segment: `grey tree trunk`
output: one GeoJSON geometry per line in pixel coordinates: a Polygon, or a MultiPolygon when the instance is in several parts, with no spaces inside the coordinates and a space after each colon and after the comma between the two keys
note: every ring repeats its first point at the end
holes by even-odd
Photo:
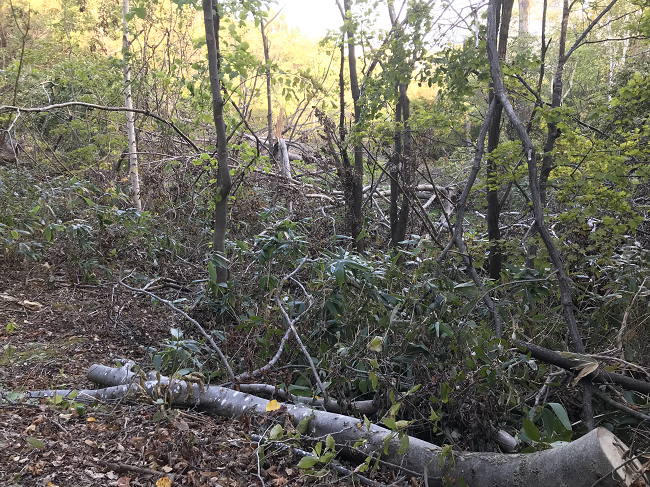
{"type": "Polygon", "coordinates": [[[273,159],[273,148],[274,144],[272,126],[272,110],[271,87],[271,73],[269,63],[269,52],[268,39],[266,33],[266,22],[263,18],[260,23],[266,68],[265,72],[266,78],[267,109],[267,147],[269,152],[269,156],[273,159]]]}
{"type": "Polygon", "coordinates": [[[123,69],[124,89],[124,93],[126,112],[126,122],[128,141],[129,163],[129,175],[133,197],[133,202],[134,206],[138,212],[142,211],[142,207],[140,193],[140,185],[138,168],[137,147],[135,128],[134,111],[128,111],[133,109],[131,86],[131,72],[129,54],[130,50],[128,21],[126,16],[129,11],[129,0],[123,0],[123,46],[122,50],[124,65],[123,69]]]}
{"type": "Polygon", "coordinates": [[[228,198],[232,185],[228,160],[226,128],[223,113],[224,102],[221,93],[221,85],[219,75],[218,35],[220,17],[218,11],[218,0],[203,0],[203,7],[208,55],[209,73],[213,103],[213,113],[217,139],[217,159],[218,163],[217,188],[213,242],[213,251],[222,257],[222,265],[216,268],[218,282],[225,282],[228,278],[228,269],[225,257],[225,237],[227,229],[228,215],[228,198]],[[216,12],[216,17],[213,13],[213,5],[216,12]]]}
{"type": "Polygon", "coordinates": [[[530,5],[529,0],[518,0],[519,12],[519,21],[518,32],[520,36],[529,34],[529,21],[530,5]]]}
{"type": "MultiPolygon", "coordinates": [[[[404,454],[398,454],[399,442],[397,435],[387,429],[372,424],[367,428],[362,421],[348,416],[312,409],[303,405],[286,404],[286,411],[296,426],[302,420],[309,420],[307,436],[322,438],[331,435],[342,453],[362,461],[367,457],[380,457],[383,461],[410,476],[415,473],[426,477],[429,486],[461,485],[461,479],[470,487],[510,486],[515,487],[547,487],[551,485],[565,485],[575,487],[592,487],[596,482],[599,487],[630,486],[636,478],[635,469],[642,467],[638,461],[628,461],[632,453],[617,437],[604,428],[595,429],[585,436],[562,447],[530,454],[511,454],[452,452],[444,453],[440,447],[413,437],[408,437],[408,451],[404,454]]],[[[180,380],[174,380],[166,397],[172,397],[175,407],[200,407],[222,416],[239,417],[243,414],[263,414],[269,401],[252,395],[217,386],[202,387],[180,380]]],[[[143,390],[153,398],[160,396],[161,384],[169,385],[169,378],[143,382],[125,367],[118,369],[93,364],[88,373],[88,379],[109,388],[97,390],[79,391],[76,401],[94,397],[106,401],[123,399],[129,392],[135,396],[143,390]]],[[[31,397],[50,397],[57,393],[63,397],[73,391],[41,391],[27,395],[31,397]]]]}
{"type": "MultiPolygon", "coordinates": [[[[362,253],[365,249],[365,240],[358,237],[361,235],[363,224],[362,210],[363,196],[363,178],[364,174],[363,161],[363,146],[359,143],[355,143],[354,148],[354,169],[352,173],[352,200],[351,204],[352,216],[351,222],[352,226],[351,233],[356,242],[357,250],[362,253]]],[[[360,93],[356,61],[356,56],[355,35],[353,31],[347,30],[348,52],[348,61],[350,76],[350,84],[352,96],[354,104],[354,119],[355,125],[359,123],[361,118],[360,93]]],[[[351,10],[351,6],[352,0],[344,0],[344,8],[346,12],[351,10]]]]}
{"type": "MultiPolygon", "coordinates": [[[[391,193],[390,206],[391,246],[397,247],[399,242],[405,240],[408,220],[410,211],[409,195],[405,193],[411,184],[411,178],[412,150],[408,123],[410,115],[410,102],[407,95],[407,83],[398,83],[399,96],[396,108],[396,128],[393,168],[391,172],[391,193]],[[401,195],[401,208],[399,203],[401,195]]],[[[399,264],[405,259],[400,255],[399,264]]]]}
{"type": "MultiPolygon", "coordinates": [[[[582,43],[585,38],[601,19],[615,4],[618,0],[612,0],[577,38],[572,47],[567,52],[566,47],[567,30],[569,14],[574,2],[569,3],[569,0],[563,0],[563,11],[561,23],[558,58],[556,72],[553,81],[551,107],[556,109],[562,105],[563,95],[563,76],[566,63],[572,54],[582,43]]],[[[547,199],[547,186],[549,177],[554,165],[555,159],[552,152],[555,147],[556,140],[560,135],[556,122],[550,122],[548,126],[547,138],[544,147],[544,154],[539,179],[540,194],[542,205],[545,206],[547,199]]]]}
{"type": "MultiPolygon", "coordinates": [[[[494,115],[489,128],[487,149],[488,155],[486,167],[487,171],[487,189],[486,193],[487,205],[487,218],[488,238],[490,243],[488,260],[490,277],[495,280],[500,279],[503,258],[500,248],[499,241],[501,237],[499,226],[499,219],[500,213],[497,180],[498,175],[496,162],[490,155],[498,146],[500,135],[502,111],[502,105],[497,102],[494,115]]],[[[505,59],[507,48],[507,44],[514,0],[502,0],[501,5],[501,15],[499,33],[498,52],[500,59],[505,59]]],[[[493,92],[490,96],[490,103],[494,96],[493,92]]]]}

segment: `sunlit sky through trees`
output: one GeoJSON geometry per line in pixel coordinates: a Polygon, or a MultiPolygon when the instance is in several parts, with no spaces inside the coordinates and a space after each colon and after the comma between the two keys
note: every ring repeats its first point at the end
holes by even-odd
{"type": "MultiPolygon", "coordinates": [[[[338,30],[342,23],[341,15],[335,0],[278,0],[277,5],[271,9],[277,11],[282,8],[281,14],[283,14],[289,28],[298,27],[302,34],[317,40],[325,35],[329,29],[338,30]]],[[[449,28],[455,23],[457,28],[450,30],[447,34],[453,33],[447,41],[459,40],[454,38],[458,36],[463,37],[468,35],[473,26],[474,17],[471,11],[478,6],[479,18],[485,11],[487,3],[470,0],[455,0],[451,2],[434,2],[434,11],[444,19],[441,23],[449,28]]],[[[541,29],[541,6],[532,0],[530,15],[530,28],[532,34],[541,29]]],[[[378,16],[378,26],[385,29],[389,28],[390,24],[385,5],[381,5],[377,12],[378,16]]],[[[512,19],[517,19],[517,4],[515,1],[515,11],[512,19]]],[[[395,7],[398,11],[401,3],[396,1],[395,7]]]]}

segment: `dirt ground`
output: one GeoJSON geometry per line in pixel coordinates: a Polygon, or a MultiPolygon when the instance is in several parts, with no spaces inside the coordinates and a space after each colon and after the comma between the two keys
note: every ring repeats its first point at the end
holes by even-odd
{"type": "MultiPolygon", "coordinates": [[[[170,411],[160,415],[160,405],[89,405],[82,408],[64,401],[44,400],[39,404],[0,402],[0,485],[81,487],[92,486],[147,486],[168,487],[172,485],[231,487],[254,485],[276,486],[289,485],[351,485],[353,481],[333,472],[320,479],[307,476],[297,467],[299,456],[269,446],[264,453],[264,463],[260,465],[258,444],[248,437],[258,432],[250,418],[239,420],[211,417],[196,411],[170,411]]],[[[132,359],[146,370],[152,369],[147,347],[158,345],[160,340],[169,336],[169,328],[180,325],[180,319],[161,307],[152,308],[149,299],[133,297],[111,285],[91,285],[74,282],[64,271],[45,264],[26,261],[10,265],[0,260],[0,392],[51,389],[85,389],[94,387],[85,377],[91,364],[115,365],[117,359],[132,359]]],[[[396,481],[392,473],[381,477],[384,484],[396,481]]]]}

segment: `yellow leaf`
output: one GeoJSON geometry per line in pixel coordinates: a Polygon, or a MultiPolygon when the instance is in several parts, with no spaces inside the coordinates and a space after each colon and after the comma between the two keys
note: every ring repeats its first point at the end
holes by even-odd
{"type": "Polygon", "coordinates": [[[281,407],[280,402],[279,404],[277,400],[272,400],[267,404],[266,409],[267,412],[278,410],[281,407]]]}
{"type": "Polygon", "coordinates": [[[580,380],[595,371],[599,366],[598,362],[590,362],[581,367],[581,370],[575,378],[571,384],[575,387],[580,380]]]}
{"type": "Polygon", "coordinates": [[[163,477],[156,482],[156,487],[171,487],[172,485],[172,481],[168,478],[170,477],[163,477]]]}
{"type": "Polygon", "coordinates": [[[96,418],[92,417],[88,417],[86,421],[89,422],[96,422],[97,420],[96,418]]]}

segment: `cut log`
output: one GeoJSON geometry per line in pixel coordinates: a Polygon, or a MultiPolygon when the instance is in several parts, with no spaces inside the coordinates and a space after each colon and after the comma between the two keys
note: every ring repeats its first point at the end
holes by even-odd
{"type": "MultiPolygon", "coordinates": [[[[559,448],[527,454],[472,453],[458,452],[442,457],[442,448],[410,436],[407,454],[400,455],[397,435],[389,430],[372,424],[367,428],[363,421],[350,417],[312,409],[303,405],[286,404],[286,409],[296,426],[302,420],[309,420],[308,435],[321,438],[331,434],[342,453],[358,458],[381,456],[382,461],[409,475],[426,475],[430,486],[442,486],[453,478],[456,485],[460,485],[461,477],[469,487],[517,486],[526,487],[546,487],[550,485],[580,487],[592,487],[596,482],[599,487],[630,486],[637,479],[635,486],[641,485],[635,472],[642,467],[637,460],[630,461],[631,455],[627,447],[615,436],[604,428],[598,428],[579,439],[559,448]],[[383,453],[388,439],[387,453],[383,453]]],[[[174,380],[167,398],[173,397],[175,407],[198,407],[223,416],[238,417],[244,414],[264,414],[269,401],[255,396],[217,386],[208,386],[201,390],[201,385],[174,380]]],[[[95,397],[102,400],[122,400],[130,393],[146,393],[153,399],[157,399],[162,384],[168,384],[169,380],[139,382],[139,378],[129,371],[128,367],[116,368],[94,365],[88,372],[90,379],[104,385],[114,385],[105,389],[80,391],[77,399],[95,397]]],[[[67,395],[72,391],[41,391],[27,395],[31,397],[51,396],[55,394],[67,395]]]]}

